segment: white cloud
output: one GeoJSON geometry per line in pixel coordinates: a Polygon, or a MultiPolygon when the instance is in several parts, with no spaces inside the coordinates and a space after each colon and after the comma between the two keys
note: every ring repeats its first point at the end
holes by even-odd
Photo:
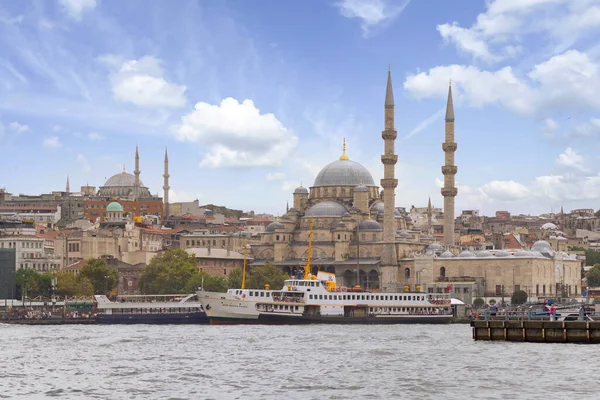
{"type": "Polygon", "coordinates": [[[104,139],[104,136],[98,133],[94,132],[88,134],[88,139],[94,141],[100,141],[104,139]]]}
{"type": "Polygon", "coordinates": [[[85,172],[89,172],[91,169],[89,163],[84,155],[80,154],[78,154],[76,160],[77,158],[77,162],[81,165],[82,170],[85,172]]]}
{"type": "Polygon", "coordinates": [[[568,138],[577,137],[587,137],[596,135],[600,135],[600,118],[590,118],[587,122],[579,124],[572,129],[567,135],[568,138]]]}
{"type": "Polygon", "coordinates": [[[482,194],[488,198],[506,201],[512,201],[524,199],[530,196],[530,190],[525,186],[514,181],[500,181],[496,180],[485,184],[480,189],[482,194]]]}
{"type": "Polygon", "coordinates": [[[97,0],[59,0],[59,3],[62,7],[65,12],[72,18],[78,21],[82,20],[83,13],[91,11],[95,9],[97,5],[97,0]]]}
{"type": "Polygon", "coordinates": [[[267,179],[268,181],[281,180],[285,178],[286,176],[286,174],[282,172],[278,172],[274,173],[268,173],[267,175],[267,179]]]}
{"type": "Polygon", "coordinates": [[[558,165],[563,166],[569,168],[573,168],[582,171],[587,171],[583,164],[583,157],[570,147],[567,147],[564,153],[561,153],[558,157],[556,161],[558,165]]]}
{"type": "Polygon", "coordinates": [[[287,193],[291,193],[296,188],[299,186],[298,182],[292,181],[284,181],[281,186],[281,190],[287,193]]]}
{"type": "Polygon", "coordinates": [[[0,23],[11,25],[21,23],[24,19],[23,15],[19,15],[15,17],[8,17],[0,15],[0,23]]]}
{"type": "Polygon", "coordinates": [[[339,9],[342,16],[349,18],[359,18],[361,21],[361,25],[364,35],[368,35],[371,29],[377,25],[392,21],[395,18],[403,11],[410,2],[410,0],[405,0],[400,4],[394,5],[388,0],[341,0],[335,4],[339,9]]]}
{"type": "Polygon", "coordinates": [[[54,132],[58,132],[62,130],[62,126],[58,125],[54,125],[53,127],[52,125],[52,131],[54,132]]]}
{"type": "Polygon", "coordinates": [[[110,75],[110,80],[114,97],[119,101],[132,103],[144,107],[183,107],[186,102],[185,92],[186,86],[168,82],[163,76],[162,61],[152,56],[145,56],[138,60],[122,60],[119,56],[108,55],[98,59],[113,69],[110,75]]]}
{"type": "Polygon", "coordinates": [[[565,112],[574,110],[583,111],[600,109],[600,97],[596,95],[600,90],[600,65],[586,54],[572,49],[534,66],[527,75],[528,79],[517,77],[510,66],[494,71],[481,70],[475,66],[453,65],[433,67],[429,71],[407,76],[403,87],[418,98],[435,97],[444,98],[447,94],[447,81],[452,79],[455,98],[460,98],[472,106],[479,107],[489,104],[497,103],[509,110],[522,115],[541,115],[556,111],[565,112]]]}
{"type": "Polygon", "coordinates": [[[44,147],[49,148],[58,148],[62,147],[62,144],[60,142],[59,138],[55,136],[51,136],[44,139],[43,144],[44,147]]]}
{"type": "Polygon", "coordinates": [[[188,114],[183,116],[181,123],[174,132],[176,138],[182,141],[198,143],[209,149],[199,165],[209,167],[233,166],[237,167],[248,166],[278,166],[285,160],[298,143],[298,138],[290,131],[272,114],[261,114],[260,110],[256,108],[252,100],[245,100],[241,103],[232,98],[225,98],[218,106],[202,102],[197,103],[194,110],[188,114]]]}
{"type": "Polygon", "coordinates": [[[30,131],[30,129],[28,125],[17,123],[19,122],[12,122],[9,124],[9,128],[12,132],[17,133],[21,133],[25,132],[30,131]]]}
{"type": "Polygon", "coordinates": [[[461,27],[457,22],[439,24],[437,29],[444,41],[455,44],[458,50],[466,53],[476,58],[491,62],[513,57],[523,50],[520,44],[525,36],[532,35],[538,35],[552,46],[564,49],[568,48],[579,38],[600,26],[600,7],[597,0],[492,0],[487,2],[487,7],[486,11],[478,15],[470,28],[461,27]]]}

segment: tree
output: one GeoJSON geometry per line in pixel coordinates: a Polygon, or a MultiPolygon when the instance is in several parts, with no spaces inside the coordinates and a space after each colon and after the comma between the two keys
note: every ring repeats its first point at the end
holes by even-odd
{"type": "Polygon", "coordinates": [[[38,295],[40,296],[49,298],[52,294],[52,282],[53,276],[51,272],[46,272],[38,275],[38,280],[37,284],[38,288],[38,295]]]}
{"type": "Polygon", "coordinates": [[[265,285],[269,284],[271,290],[278,290],[282,288],[287,278],[288,280],[288,275],[280,270],[280,269],[269,262],[267,262],[264,266],[254,267],[247,278],[246,287],[256,289],[264,289],[265,285]]]}
{"type": "Polygon", "coordinates": [[[175,250],[168,250],[163,253],[152,258],[149,264],[144,270],[140,276],[139,285],[141,292],[145,294],[170,294],[187,293],[189,288],[191,278],[199,274],[198,268],[194,256],[189,254],[183,249],[177,249],[175,250]]]}
{"type": "Polygon", "coordinates": [[[528,296],[526,292],[522,290],[517,290],[512,294],[511,301],[511,305],[521,305],[526,303],[528,298],[528,296]]]}
{"type": "Polygon", "coordinates": [[[494,299],[490,299],[488,303],[491,305],[492,305],[496,304],[496,300],[494,299]]]}
{"type": "Polygon", "coordinates": [[[587,265],[591,265],[600,264],[600,252],[591,249],[585,250],[586,262],[587,265]]]}
{"type": "Polygon", "coordinates": [[[482,298],[477,298],[473,300],[473,305],[475,308],[479,308],[484,306],[485,302],[482,298]]]}
{"type": "Polygon", "coordinates": [[[57,281],[56,295],[62,297],[70,296],[75,296],[77,291],[77,278],[71,273],[64,271],[56,273],[56,277],[57,281]]]}
{"type": "Polygon", "coordinates": [[[600,264],[596,264],[587,272],[586,276],[588,287],[596,287],[600,286],[600,264]]]}
{"type": "Polygon", "coordinates": [[[114,268],[108,265],[105,259],[90,259],[80,272],[81,279],[86,278],[91,282],[95,294],[99,294],[108,295],[112,289],[116,287],[118,283],[118,271],[114,268]]]}
{"type": "Polygon", "coordinates": [[[26,296],[30,298],[37,296],[39,274],[35,270],[26,268],[22,268],[17,271],[15,278],[15,280],[17,287],[17,296],[19,297],[26,296]]]}
{"type": "Polygon", "coordinates": [[[241,288],[242,282],[242,277],[243,271],[241,268],[237,268],[230,272],[230,274],[228,278],[228,287],[237,289],[241,288]]]}
{"type": "Polygon", "coordinates": [[[197,291],[200,287],[203,287],[205,291],[216,292],[226,292],[228,288],[228,279],[224,277],[220,276],[211,275],[206,273],[199,273],[192,276],[188,282],[187,289],[187,293],[193,293],[197,291]]]}

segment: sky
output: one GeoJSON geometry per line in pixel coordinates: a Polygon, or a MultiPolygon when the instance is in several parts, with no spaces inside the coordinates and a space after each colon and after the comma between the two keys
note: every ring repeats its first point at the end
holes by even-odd
{"type": "Polygon", "coordinates": [[[296,186],[311,186],[320,169],[339,158],[344,137],[349,157],[369,168],[376,182],[383,177],[382,152],[383,107],[387,70],[391,66],[396,108],[397,206],[425,206],[430,196],[434,207],[441,207],[445,99],[451,79],[454,94],[457,179],[456,213],[472,208],[490,216],[497,210],[534,214],[600,207],[600,0],[423,0],[181,0],[174,3],[156,0],[25,0],[0,3],[0,185],[9,192],[35,194],[64,189],[68,174],[72,190],[86,184],[97,186],[124,169],[133,172],[135,147],[139,145],[142,182],[162,197],[164,151],[169,148],[170,201],[194,201],[281,215],[296,186]]]}

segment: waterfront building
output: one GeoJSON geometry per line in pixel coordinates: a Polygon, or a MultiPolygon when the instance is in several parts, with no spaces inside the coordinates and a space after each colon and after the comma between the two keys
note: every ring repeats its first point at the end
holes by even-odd
{"type": "Polygon", "coordinates": [[[54,270],[60,268],[60,260],[56,255],[47,253],[44,244],[44,238],[36,236],[34,230],[34,234],[24,235],[0,235],[0,249],[15,249],[15,266],[16,270],[23,268],[33,269],[41,272],[54,270]]]}
{"type": "Polygon", "coordinates": [[[187,252],[195,257],[200,272],[204,272],[213,275],[227,277],[234,269],[243,268],[244,258],[243,254],[225,249],[221,248],[214,248],[209,247],[205,248],[190,248],[186,249],[187,252]]]}
{"type": "MultiPolygon", "coordinates": [[[[16,249],[14,248],[9,249],[5,248],[0,248],[0,299],[13,299],[16,293],[16,284],[15,280],[16,274],[16,249]]],[[[0,306],[4,306],[1,303],[0,306]]]]}

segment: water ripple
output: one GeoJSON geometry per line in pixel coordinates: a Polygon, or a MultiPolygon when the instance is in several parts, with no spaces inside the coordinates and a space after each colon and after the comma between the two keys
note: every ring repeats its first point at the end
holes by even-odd
{"type": "Polygon", "coordinates": [[[595,378],[600,374],[600,365],[591,359],[596,347],[566,344],[473,342],[469,326],[462,325],[436,327],[416,325],[409,326],[182,326],[18,326],[0,324],[0,352],[3,361],[0,365],[0,398],[21,397],[30,398],[59,397],[63,399],[99,398],[124,399],[374,399],[410,398],[419,399],[499,399],[516,398],[539,399],[569,396],[578,399],[596,398],[600,387],[595,378]]]}

